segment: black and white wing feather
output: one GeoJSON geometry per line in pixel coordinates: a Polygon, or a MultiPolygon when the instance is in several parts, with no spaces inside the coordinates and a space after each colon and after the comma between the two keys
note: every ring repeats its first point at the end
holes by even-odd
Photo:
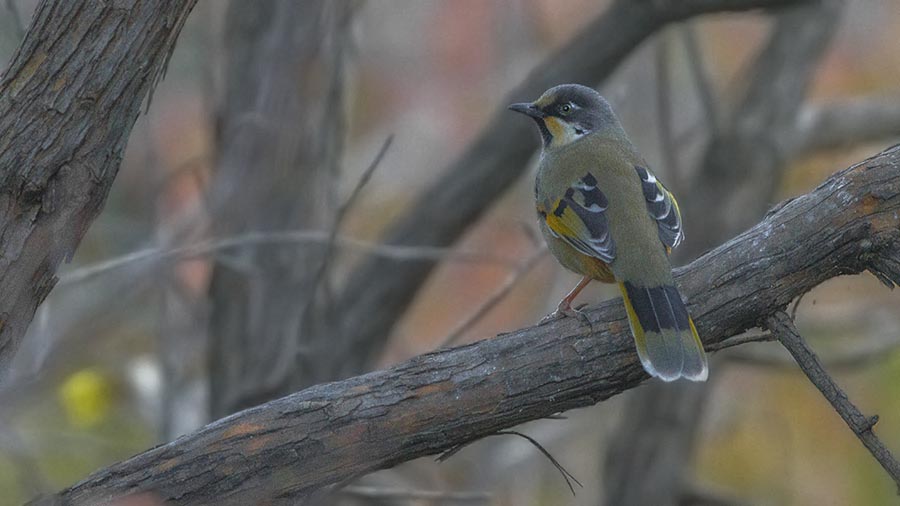
{"type": "Polygon", "coordinates": [[[650,216],[657,222],[659,238],[667,248],[675,248],[681,243],[684,237],[680,212],[676,199],[656,178],[649,169],[639,166],[634,166],[641,182],[643,192],[650,216]]]}
{"type": "Polygon", "coordinates": [[[610,233],[608,217],[606,211],[609,204],[607,198],[597,186],[597,180],[592,174],[588,173],[568,188],[563,196],[548,206],[546,211],[539,208],[539,214],[545,221],[550,231],[554,236],[563,240],[583,254],[597,258],[607,263],[612,262],[616,255],[616,247],[610,233]]]}

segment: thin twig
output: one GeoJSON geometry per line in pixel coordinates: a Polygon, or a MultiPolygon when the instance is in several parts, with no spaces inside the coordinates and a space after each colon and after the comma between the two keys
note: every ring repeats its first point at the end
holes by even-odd
{"type": "Polygon", "coordinates": [[[374,159],[365,170],[348,198],[339,208],[336,213],[325,248],[322,254],[322,260],[310,284],[309,291],[312,295],[308,300],[302,312],[305,319],[313,305],[318,288],[325,278],[332,264],[331,260],[336,246],[339,232],[349,211],[357,200],[363,187],[367,184],[375,170],[379,165],[393,141],[393,134],[387,137],[374,159]]]}
{"type": "MultiPolygon", "coordinates": [[[[59,285],[67,285],[82,282],[113,270],[139,262],[195,258],[241,246],[279,244],[328,244],[330,232],[322,230],[287,230],[283,231],[252,232],[216,240],[209,240],[170,249],[154,248],[147,248],[76,269],[60,277],[59,285]]],[[[355,238],[337,235],[336,242],[339,246],[365,253],[395,260],[451,260],[459,262],[490,263],[516,268],[517,264],[514,260],[502,256],[477,252],[456,251],[452,248],[425,246],[412,246],[375,243],[355,238]]]]}
{"type": "MultiPolygon", "coordinates": [[[[900,339],[895,338],[888,342],[884,341],[856,346],[851,350],[834,356],[823,357],[822,361],[831,371],[854,372],[884,361],[891,359],[900,346],[900,339]]],[[[788,358],[779,354],[766,355],[754,353],[738,353],[726,354],[728,361],[745,365],[778,369],[788,369],[795,371],[793,362],[788,358]]],[[[874,338],[868,341],[876,341],[874,338]]],[[[776,339],[772,335],[772,340],[776,339]]]]}
{"type": "Polygon", "coordinates": [[[851,403],[846,394],[825,371],[819,359],[805,343],[795,327],[793,322],[785,312],[779,311],[768,319],[767,326],[794,358],[799,366],[809,379],[829,402],[873,456],[891,477],[900,489],[900,464],[874,433],[872,429],[878,420],[877,415],[870,418],[863,415],[855,405],[851,403]]]}
{"type": "Polygon", "coordinates": [[[547,248],[544,246],[535,251],[520,265],[514,269],[488,299],[477,308],[475,312],[455,327],[439,344],[438,348],[447,347],[455,343],[470,329],[505,298],[525,275],[531,271],[547,253],[547,248]]]}
{"type": "MultiPolygon", "coordinates": [[[[557,459],[537,441],[533,438],[523,433],[512,430],[500,430],[484,437],[507,435],[514,435],[525,439],[529,442],[543,454],[562,475],[573,496],[576,495],[572,482],[583,488],[583,486],[579,480],[561,465],[557,459]]],[[[441,453],[436,459],[439,462],[444,462],[470,443],[457,445],[441,453]]]]}
{"type": "Polygon", "coordinates": [[[799,306],[803,298],[808,292],[805,292],[798,296],[795,300],[791,310],[790,317],[791,321],[796,321],[796,317],[799,306]]]}
{"type": "Polygon", "coordinates": [[[707,352],[717,352],[729,348],[753,342],[768,342],[776,340],[776,338],[771,332],[766,332],[762,333],[746,334],[733,337],[717,343],[707,344],[705,348],[707,352]]]}
{"type": "Polygon", "coordinates": [[[463,502],[468,503],[481,503],[490,502],[492,498],[491,494],[487,492],[451,492],[378,487],[364,486],[347,486],[340,490],[340,494],[367,499],[419,501],[463,502]]]}

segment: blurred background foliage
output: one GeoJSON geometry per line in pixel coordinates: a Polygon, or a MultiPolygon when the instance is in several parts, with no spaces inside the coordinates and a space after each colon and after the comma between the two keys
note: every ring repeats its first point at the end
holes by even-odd
{"type": "MultiPolygon", "coordinates": [[[[208,422],[203,336],[210,307],[205,299],[213,265],[208,255],[150,267],[136,259],[93,274],[84,268],[147,248],[170,248],[205,238],[204,198],[214,173],[216,111],[223,89],[225,1],[200,1],[182,33],[165,78],[131,136],[126,157],[102,215],[94,223],[57,286],[37,314],[15,365],[14,380],[0,395],[0,506],[17,504],[39,492],[65,487],[96,469],[208,422]],[[160,360],[164,333],[180,332],[188,378],[174,408],[165,409],[165,370],[160,360]],[[169,294],[174,285],[191,304],[173,306],[169,294]]],[[[584,0],[395,0],[361,3],[354,15],[346,91],[348,121],[338,194],[346,196],[385,138],[392,133],[395,141],[351,211],[344,228],[348,236],[373,240],[476,135],[510,90],[538,63],[609,6],[607,1],[584,0]]],[[[729,498],[730,504],[843,505],[889,504],[896,500],[894,485],[815,390],[774,344],[755,344],[725,353],[713,363],[719,371],[707,403],[690,472],[693,487],[729,498]]],[[[484,490],[492,493],[491,505],[599,505],[604,492],[600,468],[606,442],[615,429],[624,400],[618,399],[567,414],[568,419],[531,423],[522,429],[543,443],[584,485],[573,499],[559,475],[535,449],[517,438],[479,442],[442,465],[423,459],[369,477],[370,484],[446,490],[484,490]]],[[[888,446],[900,452],[900,298],[867,275],[834,279],[802,298],[797,324],[864,412],[880,414],[879,434],[888,446]]],[[[472,228],[455,248],[500,256],[508,263],[442,262],[394,332],[376,365],[386,366],[435,348],[463,319],[478,309],[510,273],[509,263],[524,260],[535,248],[530,174],[501,196],[489,214],[472,228]]],[[[895,0],[848,0],[835,37],[813,75],[810,104],[863,96],[900,96],[900,11],[895,0]]],[[[664,180],[677,178],[666,165],[657,125],[655,51],[661,39],[668,48],[674,131],[686,153],[696,150],[700,110],[687,55],[672,26],[639,47],[601,88],[616,108],[633,140],[664,180]]],[[[740,91],[742,73],[768,34],[771,19],[758,13],[707,16],[692,21],[713,88],[724,103],[740,91]]],[[[546,257],[519,281],[508,296],[459,339],[463,343],[536,322],[575,278],[546,257]]],[[[829,174],[898,141],[900,130],[877,141],[836,146],[804,155],[789,165],[770,204],[813,188],[829,174]]],[[[8,63],[36,1],[6,0],[0,7],[0,59],[8,63]]],[[[592,286],[581,299],[589,302],[615,295],[608,287],[592,286]]],[[[691,200],[691,188],[679,188],[679,200],[691,200]]],[[[356,260],[350,254],[338,277],[356,260]]],[[[696,224],[687,222],[687,242],[696,224]]]]}

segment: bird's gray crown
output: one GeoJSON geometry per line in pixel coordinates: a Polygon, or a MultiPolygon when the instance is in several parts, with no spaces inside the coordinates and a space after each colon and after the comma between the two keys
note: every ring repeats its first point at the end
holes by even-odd
{"type": "Polygon", "coordinates": [[[561,116],[568,121],[580,123],[591,131],[596,131],[609,126],[617,126],[619,122],[609,102],[598,92],[592,88],[578,84],[563,84],[548,89],[535,103],[548,115],[561,116]],[[560,114],[562,107],[567,104],[574,106],[575,110],[566,116],[560,114]]]}
{"type": "Polygon", "coordinates": [[[602,133],[624,138],[624,132],[609,103],[595,90],[586,86],[575,84],[564,84],[548,89],[535,102],[512,104],[509,109],[533,117],[542,135],[545,148],[551,149],[568,145],[591,134],[602,133]]]}

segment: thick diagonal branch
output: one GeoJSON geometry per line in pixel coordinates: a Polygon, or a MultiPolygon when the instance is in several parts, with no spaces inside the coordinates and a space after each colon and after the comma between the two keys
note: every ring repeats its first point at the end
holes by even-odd
{"type": "MultiPolygon", "coordinates": [[[[268,504],[293,504],[356,476],[472,441],[514,425],[601,401],[647,380],[635,353],[620,299],[588,309],[594,333],[577,319],[562,319],[465,346],[421,355],[392,368],[333,383],[319,385],[213,423],[202,430],[98,472],[58,496],[65,505],[85,505],[129,493],[151,493],[173,505],[244,504],[265,499],[268,504]]],[[[756,226],[676,272],[704,341],[710,346],[762,323],[801,294],[831,277],[871,270],[886,282],[900,280],[900,149],[896,147],[837,174],[809,194],[783,203],[756,226]]]]}

